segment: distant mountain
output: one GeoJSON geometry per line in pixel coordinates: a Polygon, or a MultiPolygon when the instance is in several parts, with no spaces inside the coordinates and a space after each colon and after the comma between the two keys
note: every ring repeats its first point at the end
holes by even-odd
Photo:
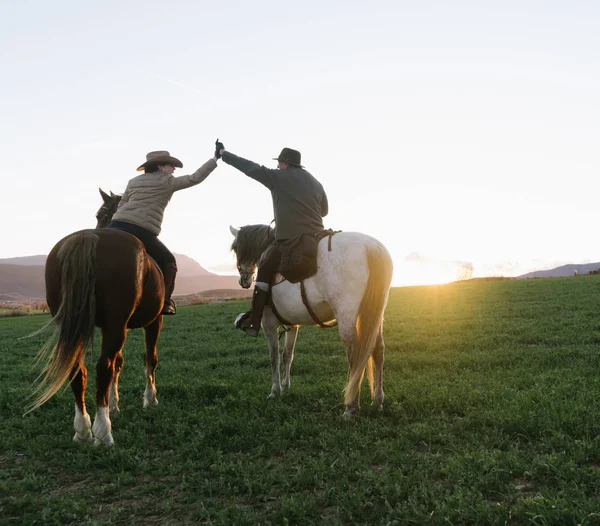
{"type": "MultiPolygon", "coordinates": [[[[178,276],[209,276],[213,274],[205,269],[197,262],[193,259],[184,255],[174,253],[178,267],[178,276]]],[[[35,255],[33,256],[29,256],[8,258],[0,259],[0,265],[8,264],[11,265],[36,266],[45,265],[47,255],[35,255]]]]}
{"type": "Polygon", "coordinates": [[[10,258],[0,259],[0,264],[20,265],[29,266],[35,265],[33,266],[45,265],[47,255],[33,255],[35,256],[16,257],[10,258]]]}
{"type": "MultiPolygon", "coordinates": [[[[45,299],[44,267],[46,258],[45,254],[32,256],[0,259],[0,301],[30,299],[45,299]]],[[[175,254],[179,271],[176,280],[175,295],[183,295],[194,294],[213,289],[222,289],[241,290],[237,276],[225,276],[212,273],[205,269],[193,259],[187,256],[179,254],[175,254]]]]}
{"type": "Polygon", "coordinates": [[[551,277],[564,277],[573,276],[576,272],[581,275],[586,274],[591,271],[600,269],[600,262],[596,263],[582,264],[569,264],[557,267],[553,269],[536,271],[531,272],[518,276],[517,279],[551,277]]]}
{"type": "Polygon", "coordinates": [[[0,300],[31,299],[45,299],[45,290],[44,269],[44,265],[22,265],[0,264],[0,300]]]}
{"type": "Polygon", "coordinates": [[[202,267],[198,262],[191,258],[187,256],[179,254],[174,253],[177,262],[178,270],[178,277],[189,276],[205,276],[207,277],[215,275],[202,267]]]}

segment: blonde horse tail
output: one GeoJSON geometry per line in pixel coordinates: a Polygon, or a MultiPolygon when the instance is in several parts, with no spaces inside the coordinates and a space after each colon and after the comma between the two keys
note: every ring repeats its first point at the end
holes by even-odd
{"type": "Polygon", "coordinates": [[[43,360],[45,364],[40,374],[41,382],[34,392],[37,397],[26,413],[38,408],[46,402],[60,389],[71,373],[75,374],[84,362],[86,348],[93,338],[95,324],[96,302],[95,288],[96,276],[96,251],[98,236],[92,232],[84,232],[68,238],[58,251],[57,257],[61,274],[61,302],[58,310],[53,319],[56,325],[54,336],[44,346],[38,355],[38,363],[43,360]]]}
{"type": "Polygon", "coordinates": [[[350,357],[348,382],[345,391],[345,405],[350,406],[355,400],[359,392],[360,387],[366,369],[371,392],[373,394],[374,386],[372,353],[383,321],[384,310],[386,306],[392,277],[393,267],[391,258],[385,247],[379,243],[367,248],[367,255],[369,274],[367,285],[360,305],[356,322],[356,336],[350,357]]]}

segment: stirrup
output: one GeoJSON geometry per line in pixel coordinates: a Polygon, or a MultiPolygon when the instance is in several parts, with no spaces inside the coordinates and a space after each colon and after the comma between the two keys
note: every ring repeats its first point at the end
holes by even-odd
{"type": "Polygon", "coordinates": [[[177,310],[176,305],[173,299],[170,299],[169,301],[164,304],[161,314],[164,315],[175,315],[177,310]]]}
{"type": "Polygon", "coordinates": [[[247,311],[249,312],[241,313],[236,317],[235,324],[236,328],[244,331],[248,335],[252,337],[257,337],[259,333],[260,327],[256,328],[251,325],[251,311],[247,311]]]}
{"type": "Polygon", "coordinates": [[[248,312],[241,313],[237,316],[234,323],[236,329],[240,329],[243,330],[243,326],[242,325],[245,320],[249,319],[251,315],[251,311],[246,311],[248,312]]]}

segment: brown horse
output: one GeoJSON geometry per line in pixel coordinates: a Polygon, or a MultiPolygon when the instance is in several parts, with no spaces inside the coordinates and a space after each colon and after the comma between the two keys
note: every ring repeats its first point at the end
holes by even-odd
{"type": "Polygon", "coordinates": [[[38,408],[55,394],[68,378],[75,397],[74,440],[109,445],[114,444],[109,413],[118,412],[118,380],[123,364],[122,350],[128,329],[144,327],[145,331],[145,371],[147,380],[143,403],[144,407],[157,404],[155,380],[157,361],[156,347],[162,325],[161,311],[165,292],[162,274],[155,262],[148,257],[141,241],[124,231],[106,228],[120,200],[120,196],[107,194],[100,190],[104,203],[97,213],[97,228],[72,233],[58,242],[48,256],[45,267],[46,297],[56,327],[56,337],[43,348],[39,356],[46,360],[42,383],[36,388],[37,397],[29,411],[38,408]],[[86,411],[85,398],[87,371],[84,362],[86,347],[92,342],[95,326],[100,327],[102,335],[101,354],[96,367],[96,414],[93,426],[86,411]]]}

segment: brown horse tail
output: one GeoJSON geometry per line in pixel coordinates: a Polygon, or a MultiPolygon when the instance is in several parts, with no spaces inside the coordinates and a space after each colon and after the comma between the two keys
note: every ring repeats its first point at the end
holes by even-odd
{"type": "Polygon", "coordinates": [[[69,376],[73,377],[83,363],[87,346],[93,338],[95,325],[96,299],[95,291],[96,271],[96,248],[98,241],[98,236],[92,232],[88,231],[70,237],[60,248],[57,255],[61,276],[61,286],[62,296],[59,308],[53,319],[57,326],[54,337],[43,347],[38,356],[38,362],[45,359],[45,365],[39,376],[43,376],[42,382],[34,392],[34,396],[41,391],[27,412],[33,411],[49,400],[61,387],[69,376]]]}
{"type": "Polygon", "coordinates": [[[377,337],[382,325],[384,312],[387,302],[392,277],[393,265],[390,255],[382,244],[367,247],[367,255],[369,274],[367,285],[360,305],[356,322],[356,336],[350,358],[348,383],[345,389],[345,405],[350,406],[356,398],[366,369],[372,395],[374,388],[372,353],[377,337]]]}

